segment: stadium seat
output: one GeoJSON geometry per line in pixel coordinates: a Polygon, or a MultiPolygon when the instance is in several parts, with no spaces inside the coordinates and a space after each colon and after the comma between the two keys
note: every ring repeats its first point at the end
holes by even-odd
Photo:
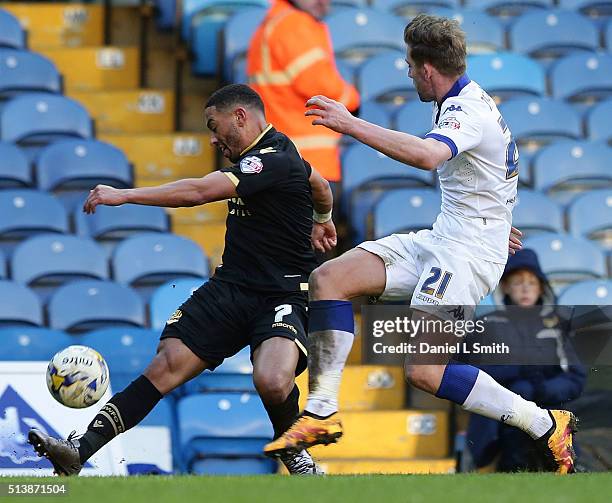
{"type": "Polygon", "coordinates": [[[607,145],[596,142],[572,142],[568,141],[549,145],[543,148],[534,159],[533,183],[535,189],[548,192],[557,196],[560,201],[566,202],[568,197],[574,193],[594,188],[612,187],[612,150],[607,145]]]}
{"type": "Polygon", "coordinates": [[[612,249],[612,189],[604,189],[587,192],[577,197],[571,204],[568,209],[569,232],[575,236],[582,237],[599,242],[608,249],[612,249]]]}
{"type": "Polygon", "coordinates": [[[245,347],[235,355],[224,360],[223,363],[212,372],[205,371],[198,376],[183,385],[181,392],[186,395],[212,391],[221,392],[256,392],[252,378],[253,368],[250,356],[250,347],[245,347]]]}
{"type": "Polygon", "coordinates": [[[235,68],[239,61],[244,61],[249,45],[251,39],[257,28],[263,20],[267,11],[264,7],[252,7],[241,9],[233,14],[226,23],[222,33],[223,68],[222,73],[223,77],[226,82],[234,82],[235,68]]]}
{"type": "Polygon", "coordinates": [[[388,129],[391,129],[391,116],[385,105],[372,101],[366,101],[359,106],[359,117],[362,119],[388,129]]]}
{"type": "Polygon", "coordinates": [[[117,90],[90,92],[72,92],[70,96],[78,101],[85,107],[96,122],[96,132],[106,134],[158,134],[171,133],[174,129],[174,120],[175,96],[172,90],[150,89],[117,90]]]}
{"type": "Polygon", "coordinates": [[[578,139],[582,137],[582,119],[572,106],[559,100],[553,100],[546,98],[525,97],[509,100],[500,105],[499,110],[510,129],[515,140],[521,143],[525,142],[543,144],[560,139],[578,139]]]}
{"type": "Polygon", "coordinates": [[[0,142],[0,188],[18,188],[31,186],[33,183],[31,169],[26,155],[15,145],[10,143],[0,142]]]}
{"type": "Polygon", "coordinates": [[[433,189],[400,189],[389,191],[375,204],[373,209],[374,231],[373,236],[375,240],[394,233],[403,233],[430,228],[440,212],[441,206],[440,193],[433,189]]]}
{"type": "Polygon", "coordinates": [[[21,93],[32,92],[39,92],[62,93],[62,78],[55,66],[51,61],[39,54],[23,50],[0,48],[0,99],[6,99],[21,93]]]}
{"type": "Polygon", "coordinates": [[[25,32],[22,28],[18,19],[10,13],[4,10],[0,9],[0,47],[21,48],[25,48],[26,44],[26,37],[25,32]]]}
{"type": "Polygon", "coordinates": [[[111,145],[95,140],[67,140],[53,143],[40,152],[36,169],[39,189],[46,191],[53,191],[74,189],[81,190],[90,189],[99,184],[106,184],[121,188],[128,188],[133,186],[133,176],[131,167],[123,152],[111,145]]]}
{"type": "Polygon", "coordinates": [[[162,31],[167,31],[171,30],[177,26],[177,4],[176,0],[155,0],[154,4],[156,9],[155,23],[157,28],[162,31]]]}
{"type": "Polygon", "coordinates": [[[358,71],[358,76],[360,95],[363,101],[373,100],[401,104],[409,97],[414,96],[416,92],[412,80],[408,76],[408,66],[405,60],[405,53],[398,51],[386,51],[370,58],[361,65],[358,71]]]}
{"type": "Polygon", "coordinates": [[[331,34],[332,44],[336,55],[344,59],[359,62],[374,54],[383,50],[394,49],[404,52],[403,33],[405,23],[399,18],[388,13],[369,8],[345,8],[327,16],[325,20],[331,34]]]}
{"type": "Polygon", "coordinates": [[[550,76],[552,91],[555,98],[577,101],[600,99],[612,96],[612,54],[600,53],[578,53],[569,55],[561,59],[552,67],[550,76]]]}
{"type": "Polygon", "coordinates": [[[612,51],[612,16],[608,21],[604,33],[605,46],[607,47],[608,51],[612,51]]]}
{"type": "Polygon", "coordinates": [[[63,206],[56,198],[49,194],[29,189],[17,189],[0,191],[0,241],[15,241],[33,235],[43,233],[65,233],[69,232],[68,216],[63,206]]]}
{"type": "Polygon", "coordinates": [[[43,323],[43,316],[42,307],[37,296],[32,290],[25,286],[15,282],[4,280],[0,280],[0,326],[21,326],[25,325],[34,326],[41,326],[43,323]]]}
{"type": "MultiPolygon", "coordinates": [[[[189,40],[194,54],[194,60],[192,66],[193,74],[215,76],[220,68],[223,57],[218,42],[223,27],[232,14],[248,6],[265,8],[269,5],[267,0],[185,0],[183,4],[183,35],[185,40],[189,40]],[[191,18],[188,17],[191,10],[191,18]]],[[[253,29],[257,28],[257,21],[253,19],[253,29]]]]}
{"type": "Polygon", "coordinates": [[[169,217],[165,210],[160,207],[131,204],[125,204],[117,207],[105,206],[98,206],[94,214],[85,214],[78,206],[75,210],[73,216],[77,235],[84,237],[91,237],[97,240],[115,242],[137,233],[148,232],[159,232],[166,233],[170,231],[169,217]]]}
{"type": "Polygon", "coordinates": [[[510,46],[513,51],[527,54],[533,57],[555,58],[576,51],[593,51],[599,48],[599,32],[591,20],[576,12],[559,10],[547,10],[543,11],[539,10],[525,13],[511,25],[509,34],[510,46]]]}
{"type": "Polygon", "coordinates": [[[261,452],[263,447],[273,436],[272,428],[265,410],[257,395],[246,393],[210,393],[187,396],[179,401],[177,410],[181,447],[186,471],[198,474],[251,474],[272,473],[276,471],[276,462],[264,457],[261,452]]]}
{"type": "Polygon", "coordinates": [[[522,55],[510,53],[499,53],[495,54],[480,54],[469,56],[467,64],[469,76],[490,94],[502,101],[511,97],[528,95],[533,96],[543,96],[546,92],[544,71],[538,63],[522,55]]]}
{"type": "Polygon", "coordinates": [[[86,110],[77,102],[66,97],[39,93],[33,93],[17,97],[9,101],[0,112],[0,131],[1,139],[9,142],[46,143],[60,139],[69,137],[89,138],[93,136],[93,127],[92,122],[86,110]]]}
{"type": "Polygon", "coordinates": [[[612,141],[612,99],[608,99],[593,106],[588,113],[586,118],[588,135],[591,140],[603,140],[609,143],[612,141]]]}
{"type": "Polygon", "coordinates": [[[33,288],[45,302],[50,292],[58,286],[75,279],[107,279],[109,275],[108,264],[104,250],[91,240],[70,235],[43,235],[30,238],[20,243],[14,250],[11,262],[12,279],[33,288]]]}
{"type": "Polygon", "coordinates": [[[397,130],[402,132],[411,134],[416,136],[423,137],[432,130],[433,114],[433,108],[431,103],[424,103],[419,100],[415,100],[407,103],[398,110],[395,121],[397,130]]]}
{"type": "Polygon", "coordinates": [[[143,372],[155,355],[159,340],[160,331],[131,327],[121,327],[119,328],[103,328],[83,334],[80,339],[81,344],[91,347],[103,355],[108,365],[111,378],[111,386],[115,392],[120,391],[143,372]]]}
{"type": "Polygon", "coordinates": [[[502,51],[505,49],[505,33],[504,26],[497,18],[477,9],[456,10],[450,17],[458,21],[466,36],[467,49],[469,54],[488,53],[502,51]]]}
{"type": "Polygon", "coordinates": [[[608,306],[612,304],[612,280],[590,280],[573,284],[569,286],[561,292],[558,301],[558,305],[604,305],[608,306]]]}
{"type": "Polygon", "coordinates": [[[49,361],[58,352],[75,343],[74,338],[63,332],[45,328],[31,327],[22,326],[24,327],[0,327],[0,361],[49,361]]]}
{"type": "Polygon", "coordinates": [[[182,278],[169,281],[158,287],[152,294],[149,304],[150,323],[153,330],[162,330],[168,319],[176,309],[190,297],[193,292],[203,284],[203,280],[196,278],[182,278]]]}
{"type": "Polygon", "coordinates": [[[135,285],[158,285],[168,280],[183,277],[207,279],[209,275],[209,266],[207,257],[203,254],[201,249],[192,241],[172,234],[150,233],[143,233],[126,239],[117,246],[112,257],[113,278],[120,283],[135,285]]]}
{"type": "Polygon", "coordinates": [[[145,312],[143,302],[136,292],[129,287],[108,281],[83,280],[70,283],[57,289],[51,298],[48,306],[49,324],[52,328],[74,332],[79,332],[96,329],[105,326],[121,326],[140,327],[145,325],[145,312]]]}
{"type": "Polygon", "coordinates": [[[534,9],[545,9],[553,7],[553,0],[463,0],[466,7],[483,10],[494,16],[503,17],[503,18],[517,16],[527,11],[534,9]]]}
{"type": "Polygon", "coordinates": [[[424,12],[436,14],[439,9],[453,9],[458,8],[460,4],[460,0],[374,0],[372,3],[373,7],[377,9],[387,11],[407,19],[412,19],[418,14],[424,12]]]}
{"type": "Polygon", "coordinates": [[[1,250],[0,253],[0,279],[6,279],[7,277],[7,264],[6,259],[4,254],[1,250]]]}
{"type": "Polygon", "coordinates": [[[11,13],[20,20],[21,24],[28,27],[28,45],[33,50],[46,49],[53,47],[102,46],[104,36],[103,5],[78,3],[68,4],[59,2],[55,3],[4,2],[2,8],[11,13]]]}
{"type": "Polygon", "coordinates": [[[79,91],[96,91],[130,89],[136,89],[139,85],[139,56],[137,47],[117,47],[106,46],[102,47],[69,47],[45,49],[39,51],[52,60],[63,75],[65,89],[70,92],[79,91]]]}
{"type": "Polygon", "coordinates": [[[523,247],[533,249],[536,253],[543,270],[556,290],[568,284],[586,279],[606,277],[606,266],[604,253],[598,246],[584,239],[578,238],[565,234],[547,234],[532,237],[523,241],[523,247]]]}
{"type": "Polygon", "coordinates": [[[343,212],[349,217],[353,233],[353,242],[361,241],[365,238],[366,230],[366,218],[377,199],[381,197],[384,190],[390,188],[431,186],[434,182],[432,173],[410,167],[392,159],[362,144],[355,144],[347,148],[342,157],[342,168],[343,212]]]}
{"type": "Polygon", "coordinates": [[[159,184],[190,177],[201,177],[212,171],[215,167],[215,155],[211,147],[208,135],[188,133],[174,133],[176,134],[134,135],[99,135],[99,139],[112,144],[122,150],[134,166],[136,183],[137,186],[159,184]]]}
{"type": "Polygon", "coordinates": [[[512,214],[512,221],[513,225],[521,230],[526,238],[527,237],[543,232],[549,232],[558,233],[564,231],[563,220],[563,211],[560,205],[542,193],[524,189],[518,191],[518,203],[514,208],[512,214]]]}
{"type": "Polygon", "coordinates": [[[576,10],[593,18],[612,16],[612,3],[608,0],[558,0],[558,3],[561,8],[571,10],[576,10]]]}

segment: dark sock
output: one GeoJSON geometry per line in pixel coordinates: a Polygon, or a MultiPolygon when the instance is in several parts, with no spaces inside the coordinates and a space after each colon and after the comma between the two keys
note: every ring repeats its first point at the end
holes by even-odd
{"type": "Polygon", "coordinates": [[[264,403],[264,406],[273,425],[275,439],[281,436],[295,421],[299,414],[299,389],[296,384],[284,402],[279,404],[269,405],[264,403]]]}
{"type": "Polygon", "coordinates": [[[143,420],[147,415],[163,397],[147,377],[141,375],[127,386],[124,390],[114,395],[102,408],[89,425],[87,431],[79,440],[79,453],[82,464],[116,436],[128,430],[143,420]]]}

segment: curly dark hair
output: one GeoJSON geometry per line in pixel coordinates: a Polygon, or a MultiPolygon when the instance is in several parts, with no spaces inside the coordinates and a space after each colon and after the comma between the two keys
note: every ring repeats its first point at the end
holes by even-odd
{"type": "Polygon", "coordinates": [[[427,61],[442,74],[450,77],[462,75],[466,70],[466,47],[465,34],[457,21],[447,18],[419,13],[406,27],[404,31],[404,40],[410,50],[410,56],[416,65],[420,67],[427,61]]]}
{"type": "Polygon", "coordinates": [[[229,108],[239,105],[257,109],[262,112],[265,112],[264,105],[262,100],[258,93],[248,86],[243,84],[230,84],[219,89],[212,94],[205,105],[205,109],[213,106],[220,110],[225,111],[229,108]]]}

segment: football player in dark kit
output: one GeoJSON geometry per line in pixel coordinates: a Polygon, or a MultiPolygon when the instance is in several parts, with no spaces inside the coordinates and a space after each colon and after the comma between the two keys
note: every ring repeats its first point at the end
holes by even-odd
{"type": "MultiPolygon", "coordinates": [[[[186,179],[151,188],[120,189],[99,185],[91,191],[84,207],[85,213],[94,213],[97,205],[118,205],[126,203],[172,207],[192,206],[228,199],[229,209],[222,266],[218,267],[213,277],[196,291],[167,321],[157,352],[146,370],[124,390],[114,395],[93,419],[84,435],[77,439],[72,434],[65,440],[50,437],[37,430],[30,430],[29,439],[39,454],[48,457],[59,475],[77,475],[86,460],[117,435],[138,424],[154,407],[162,397],[206,369],[213,370],[225,359],[250,344],[254,369],[252,379],[273,424],[275,436],[279,436],[297,419],[299,391],[293,379],[306,368],[306,320],[308,277],[316,265],[314,249],[326,252],[336,245],[336,231],[331,219],[332,197],[329,185],[300,155],[291,141],[266,122],[263,104],[258,94],[245,85],[229,85],[215,92],[205,106],[205,121],[211,132],[211,141],[234,165],[198,179],[186,179]]],[[[281,458],[291,474],[320,473],[306,450],[281,458]]]]}

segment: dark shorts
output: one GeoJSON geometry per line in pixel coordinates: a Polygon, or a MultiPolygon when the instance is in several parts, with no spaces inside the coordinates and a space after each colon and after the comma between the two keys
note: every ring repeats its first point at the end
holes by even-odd
{"type": "Polygon", "coordinates": [[[296,371],[297,376],[307,368],[307,292],[298,292],[270,294],[213,278],[196,290],[192,295],[168,320],[160,338],[178,338],[196,355],[210,364],[212,370],[222,363],[224,359],[232,356],[249,345],[252,353],[265,340],[275,337],[283,337],[294,341],[299,350],[299,359],[296,371]]]}

